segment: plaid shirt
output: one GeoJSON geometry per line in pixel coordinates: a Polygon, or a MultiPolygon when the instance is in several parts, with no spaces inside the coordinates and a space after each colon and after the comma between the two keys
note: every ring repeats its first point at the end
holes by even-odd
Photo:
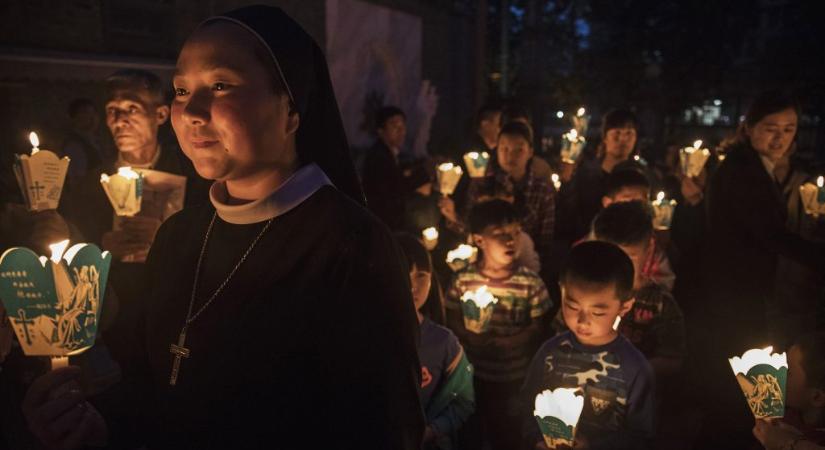
{"type": "Polygon", "coordinates": [[[471,207],[478,202],[479,197],[513,197],[515,206],[522,212],[521,224],[523,229],[532,238],[539,253],[550,246],[553,238],[555,215],[555,202],[556,190],[545,179],[535,175],[528,165],[526,177],[518,183],[514,182],[505,171],[497,167],[488,173],[485,177],[472,180],[468,190],[468,199],[467,204],[471,207]]]}

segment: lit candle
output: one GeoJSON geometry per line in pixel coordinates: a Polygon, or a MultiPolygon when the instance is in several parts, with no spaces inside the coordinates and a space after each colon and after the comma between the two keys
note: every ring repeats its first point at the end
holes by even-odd
{"type": "Polygon", "coordinates": [[[735,356],[729,359],[729,363],[744,394],[751,411],[756,418],[762,418],[783,417],[785,408],[786,385],[788,366],[786,353],[773,353],[773,346],[762,349],[751,349],[745,352],[741,357],[735,356]]]}
{"type": "Polygon", "coordinates": [[[555,173],[551,173],[551,180],[556,190],[559,191],[561,187],[561,181],[559,175],[555,173]]]}
{"type": "Polygon", "coordinates": [[[142,186],[143,184],[142,175],[131,168],[131,167],[125,166],[119,168],[116,174],[110,176],[106,174],[101,174],[100,182],[115,212],[119,216],[133,216],[140,212],[142,200],[142,186]]]}
{"type": "Polygon", "coordinates": [[[468,170],[468,173],[471,178],[480,178],[485,176],[490,156],[488,152],[479,152],[473,151],[465,154],[463,157],[465,164],[468,170]]]}
{"type": "Polygon", "coordinates": [[[584,404],[584,398],[579,388],[558,388],[554,390],[545,390],[536,396],[534,414],[547,446],[552,449],[562,446],[573,447],[576,429],[584,404]]]}
{"type": "Polygon", "coordinates": [[[698,177],[701,173],[705,165],[707,160],[710,156],[710,151],[706,148],[701,148],[703,141],[701,140],[696,140],[692,146],[680,149],[679,155],[680,165],[684,176],[691,177],[698,177]]]}
{"type": "Polygon", "coordinates": [[[455,249],[448,251],[446,259],[447,263],[453,271],[457,271],[461,270],[476,260],[478,250],[476,247],[466,244],[461,244],[455,249]]]}
{"type": "Polygon", "coordinates": [[[479,334],[486,331],[490,323],[495,305],[499,300],[489,291],[487,286],[482,286],[474,291],[466,291],[461,297],[465,328],[469,331],[479,334]]]}
{"type": "Polygon", "coordinates": [[[584,116],[586,111],[584,107],[580,107],[577,111],[577,117],[582,117],[584,116]]]}
{"type": "Polygon", "coordinates": [[[661,190],[657,195],[655,200],[650,203],[653,208],[654,214],[653,225],[656,230],[667,230],[670,228],[672,220],[673,212],[677,203],[675,200],[666,200],[666,194],[661,190]]]}
{"type": "Polygon", "coordinates": [[[38,147],[39,147],[39,139],[36,133],[32,131],[29,135],[29,139],[32,145],[31,155],[33,155],[40,151],[38,147]]]}
{"type": "Polygon", "coordinates": [[[439,189],[443,196],[447,196],[452,195],[463,173],[462,168],[450,162],[439,164],[437,174],[439,185],[439,189]]]}
{"type": "Polygon", "coordinates": [[[817,197],[818,203],[825,204],[825,177],[821,176],[818,176],[816,182],[818,194],[817,197]]]}
{"type": "Polygon", "coordinates": [[[425,247],[429,250],[433,250],[437,246],[439,234],[438,230],[434,227],[430,227],[423,230],[422,233],[424,240],[425,247]]]}
{"type": "Polygon", "coordinates": [[[585,142],[585,138],[581,135],[579,133],[575,127],[563,135],[561,154],[562,161],[569,164],[575,164],[582,151],[585,142]]]}

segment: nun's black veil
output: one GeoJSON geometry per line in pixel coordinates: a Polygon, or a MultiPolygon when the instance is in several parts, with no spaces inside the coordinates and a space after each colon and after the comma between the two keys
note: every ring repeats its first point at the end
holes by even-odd
{"type": "Polygon", "coordinates": [[[279,8],[261,5],[240,8],[208,19],[204,24],[220,21],[227,21],[237,24],[255,36],[271,54],[277,70],[292,102],[300,115],[300,123],[296,138],[297,153],[301,164],[314,162],[324,171],[335,186],[361,205],[365,204],[364,195],[357,177],[349,151],[349,147],[330,79],[325,57],[317,43],[302,27],[279,8]]]}

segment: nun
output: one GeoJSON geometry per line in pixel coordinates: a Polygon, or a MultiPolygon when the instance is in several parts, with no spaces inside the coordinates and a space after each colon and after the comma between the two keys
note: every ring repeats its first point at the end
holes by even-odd
{"type": "Polygon", "coordinates": [[[209,203],[180,211],[161,226],[147,260],[147,277],[131,367],[115,389],[88,399],[75,382],[80,370],[72,367],[42,375],[30,388],[22,406],[31,430],[49,448],[74,448],[91,445],[119,448],[306,448],[419,449],[424,423],[417,394],[420,370],[416,354],[417,325],[406,266],[388,230],[364,208],[364,197],[357,179],[323,54],[312,38],[279,8],[252,5],[206,20],[186,41],[177,60],[171,118],[180,146],[202,177],[212,180],[209,203]]]}

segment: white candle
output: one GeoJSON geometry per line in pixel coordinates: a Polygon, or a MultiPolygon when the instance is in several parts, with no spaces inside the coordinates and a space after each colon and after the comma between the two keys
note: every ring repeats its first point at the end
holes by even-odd
{"type": "Polygon", "coordinates": [[[438,241],[439,234],[438,230],[434,227],[430,227],[423,230],[422,233],[424,240],[425,247],[429,250],[433,250],[436,246],[438,241]]]}
{"type": "Polygon", "coordinates": [[[32,131],[29,135],[29,139],[32,145],[31,155],[32,155],[36,154],[39,150],[39,139],[36,133],[32,131]]]}

